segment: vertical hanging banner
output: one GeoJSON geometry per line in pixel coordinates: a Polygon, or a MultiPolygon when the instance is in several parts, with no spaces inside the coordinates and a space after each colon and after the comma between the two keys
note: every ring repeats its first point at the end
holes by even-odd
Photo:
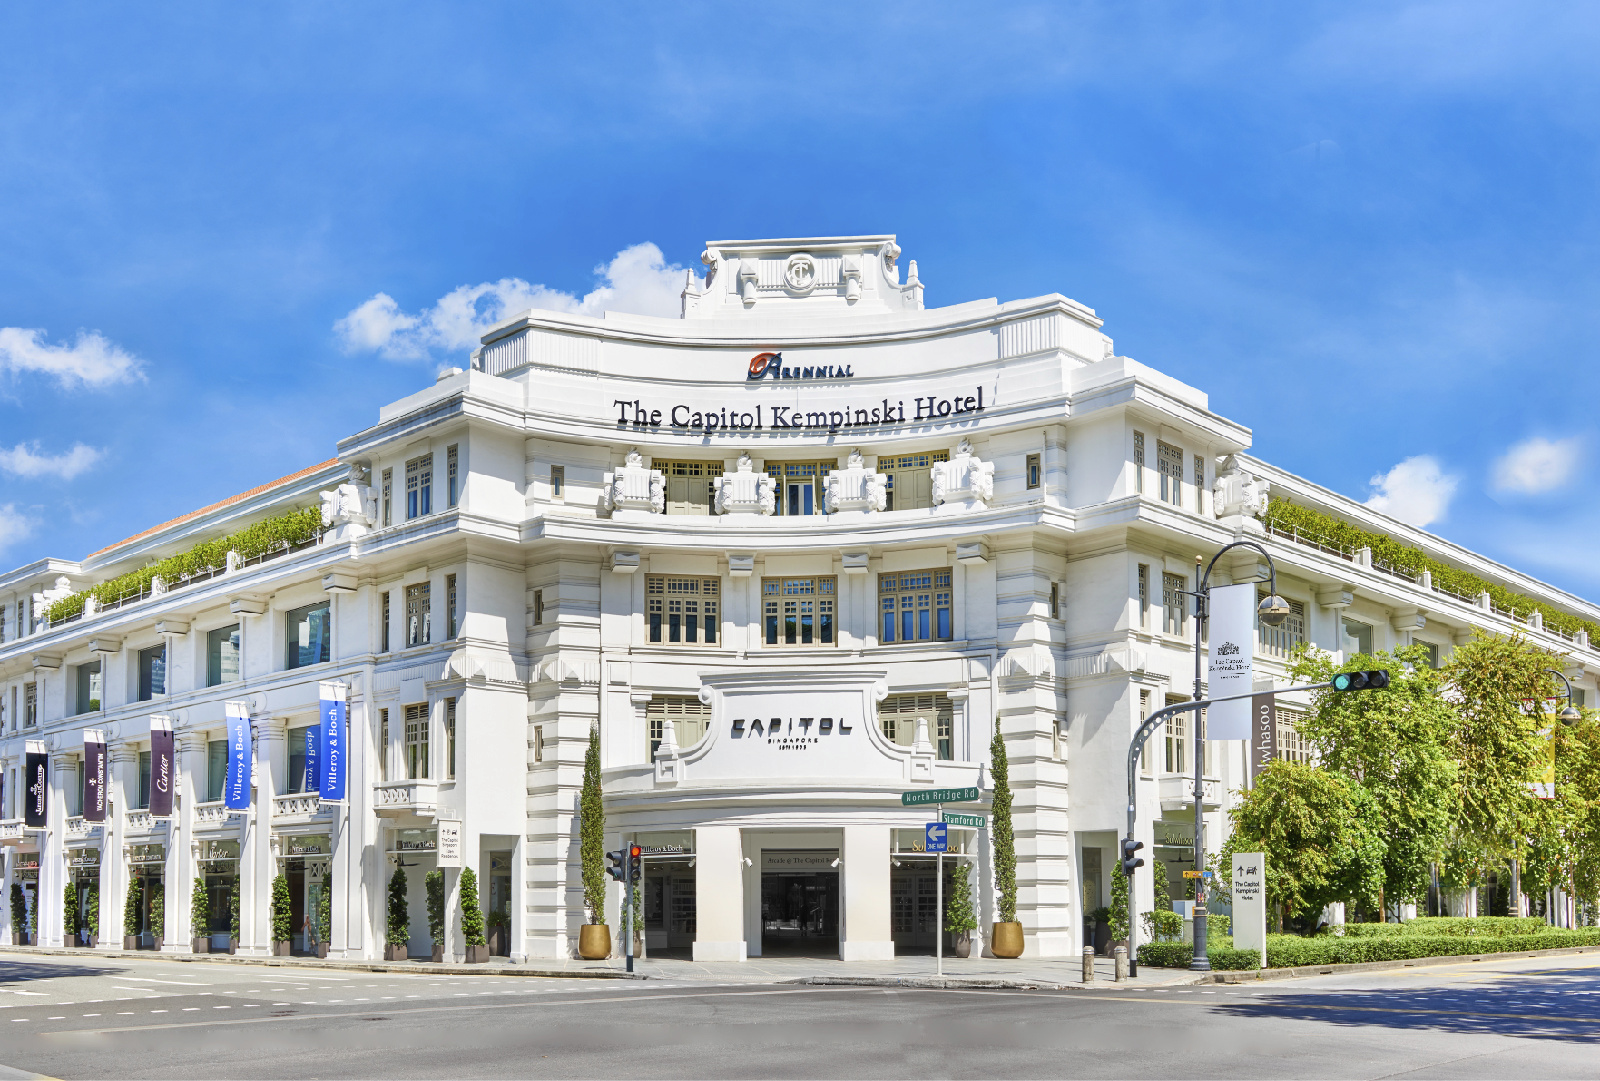
{"type": "Polygon", "coordinates": [[[1253,696],[1250,700],[1252,731],[1249,746],[1250,777],[1252,782],[1277,756],[1277,737],[1275,693],[1265,692],[1253,696]]]}
{"type": "Polygon", "coordinates": [[[100,823],[105,822],[107,805],[106,775],[107,769],[107,756],[103,733],[98,730],[85,730],[83,734],[84,762],[82,781],[82,802],[83,816],[87,822],[100,823]]]}
{"type": "Polygon", "coordinates": [[[48,776],[48,753],[44,742],[31,740],[25,742],[25,772],[24,776],[25,814],[25,827],[30,828],[44,828],[47,824],[48,776]]]}
{"type": "Polygon", "coordinates": [[[174,738],[170,716],[165,715],[151,715],[150,720],[151,733],[150,813],[156,818],[171,818],[173,809],[174,759],[174,738]]]}
{"type": "MultiPolygon", "coordinates": [[[[1209,647],[1208,694],[1211,699],[1238,694],[1248,695],[1253,687],[1253,663],[1256,584],[1247,583],[1210,588],[1208,605],[1209,647]]],[[[1230,702],[1219,702],[1206,709],[1206,736],[1208,740],[1249,740],[1252,734],[1251,701],[1246,698],[1230,702]]]]}
{"type": "Polygon", "coordinates": [[[301,791],[308,792],[319,792],[321,773],[320,762],[321,724],[306,727],[305,733],[304,756],[305,765],[301,791]]]}
{"type": "Polygon", "coordinates": [[[323,802],[343,802],[345,797],[348,749],[347,744],[347,706],[348,686],[341,682],[324,682],[319,684],[320,714],[320,773],[318,789],[323,802]]]}
{"type": "Polygon", "coordinates": [[[1541,743],[1539,756],[1538,779],[1530,785],[1535,797],[1543,799],[1554,799],[1556,795],[1556,749],[1553,726],[1539,730],[1539,736],[1541,743]]]}
{"type": "Polygon", "coordinates": [[[231,810],[246,810],[251,805],[252,767],[249,703],[241,701],[229,701],[225,703],[227,740],[227,769],[224,788],[225,806],[231,810]]]}

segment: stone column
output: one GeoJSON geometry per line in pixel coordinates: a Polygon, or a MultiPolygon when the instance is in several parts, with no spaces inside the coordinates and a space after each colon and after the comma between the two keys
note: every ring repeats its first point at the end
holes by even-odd
{"type": "Polygon", "coordinates": [[[744,935],[744,870],[740,828],[727,826],[700,827],[695,830],[697,931],[693,949],[693,961],[744,961],[747,955],[744,935]]]}
{"type": "Polygon", "coordinates": [[[241,851],[241,952],[254,955],[269,955],[271,951],[270,924],[270,906],[272,881],[278,871],[272,831],[273,800],[279,790],[285,770],[286,722],[281,718],[263,717],[253,719],[255,754],[253,769],[254,791],[250,823],[247,829],[248,853],[241,851]]]}
{"type": "MultiPolygon", "coordinates": [[[[168,890],[169,904],[168,922],[174,937],[174,952],[193,952],[193,938],[206,933],[205,929],[194,927],[190,903],[195,879],[199,873],[198,848],[195,805],[203,800],[206,787],[207,737],[204,731],[188,731],[176,736],[176,749],[178,782],[174,812],[175,845],[179,850],[179,861],[168,864],[175,868],[173,888],[168,890]]],[[[169,677],[171,671],[169,646],[169,677]]]]}
{"type": "Polygon", "coordinates": [[[888,960],[895,957],[891,931],[890,866],[891,829],[888,825],[847,826],[843,829],[842,920],[840,958],[845,961],[888,960]]]}
{"type": "Polygon", "coordinates": [[[48,832],[41,835],[38,888],[38,940],[42,945],[65,946],[65,918],[63,894],[66,880],[65,843],[67,824],[67,796],[58,779],[63,775],[63,769],[74,763],[74,757],[68,753],[52,752],[49,757],[49,788],[47,814],[48,832]]]}
{"type": "Polygon", "coordinates": [[[126,847],[128,809],[138,791],[138,747],[127,740],[109,742],[107,748],[111,786],[110,804],[101,859],[101,897],[100,940],[110,948],[121,949],[123,941],[123,912],[127,890],[132,877],[126,847]]]}

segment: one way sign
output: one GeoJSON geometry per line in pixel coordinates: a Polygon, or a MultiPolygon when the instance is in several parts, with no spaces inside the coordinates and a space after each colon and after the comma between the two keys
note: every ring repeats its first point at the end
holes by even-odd
{"type": "Polygon", "coordinates": [[[948,825],[943,822],[926,823],[925,830],[925,851],[931,853],[938,853],[947,851],[948,825]]]}

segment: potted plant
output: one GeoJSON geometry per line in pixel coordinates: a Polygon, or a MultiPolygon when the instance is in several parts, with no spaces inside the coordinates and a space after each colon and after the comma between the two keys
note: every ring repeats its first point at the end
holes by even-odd
{"type": "Polygon", "coordinates": [[[591,728],[589,744],[586,754],[580,804],[580,857],[585,908],[588,921],[580,928],[579,957],[588,960],[607,959],[611,953],[610,929],[604,922],[606,890],[606,873],[604,865],[604,814],[601,789],[599,734],[597,726],[591,728]]]}
{"type": "Polygon", "coordinates": [[[158,884],[151,894],[149,908],[150,930],[154,950],[158,952],[163,949],[165,924],[164,911],[164,889],[163,884],[158,884]]]}
{"type": "Polygon", "coordinates": [[[491,956],[509,956],[509,917],[505,909],[494,909],[487,915],[489,946],[491,956]]]}
{"type": "Polygon", "coordinates": [[[1096,954],[1104,956],[1110,954],[1111,946],[1111,908],[1102,905],[1094,909],[1089,913],[1089,917],[1093,924],[1093,948],[1096,954]]]}
{"type": "Polygon", "coordinates": [[[991,926],[990,950],[996,957],[1013,958],[1021,956],[1024,948],[1023,928],[1016,918],[1016,863],[1014,830],[1011,818],[1012,798],[1008,777],[1008,758],[998,716],[991,745],[991,774],[994,786],[991,835],[994,852],[994,864],[996,883],[999,893],[997,914],[1000,919],[991,926]]]}
{"type": "Polygon", "coordinates": [[[320,895],[317,918],[318,940],[316,948],[318,958],[324,959],[328,956],[331,936],[331,879],[324,882],[320,895]]]}
{"type": "Polygon", "coordinates": [[[397,866],[389,882],[386,935],[385,961],[404,961],[408,958],[409,918],[407,902],[407,884],[404,868],[397,866]]]}
{"type": "Polygon", "coordinates": [[[203,869],[195,877],[191,894],[192,951],[197,954],[208,953],[210,948],[209,923],[209,898],[203,869]]]}
{"type": "Polygon", "coordinates": [[[21,945],[26,945],[27,906],[25,893],[20,883],[14,881],[11,885],[9,900],[10,904],[11,926],[14,944],[21,945]]]}
{"type": "Polygon", "coordinates": [[[437,868],[426,875],[425,883],[429,929],[433,944],[432,961],[436,963],[442,962],[445,934],[445,887],[443,870],[437,868]]]}
{"type": "Polygon", "coordinates": [[[270,918],[271,928],[272,952],[274,956],[291,956],[292,921],[290,892],[286,875],[280,873],[273,880],[270,918]]]}
{"type": "Polygon", "coordinates": [[[970,957],[971,945],[971,932],[977,928],[976,913],[972,902],[970,880],[970,866],[965,859],[956,860],[950,875],[950,893],[945,912],[945,931],[953,935],[953,950],[956,957],[965,958],[970,957]]]}
{"type": "Polygon", "coordinates": [[[63,946],[76,946],[79,932],[78,887],[76,881],[70,880],[65,885],[63,900],[63,946]]]}
{"type": "Polygon", "coordinates": [[[99,921],[99,908],[98,885],[91,885],[88,889],[85,905],[84,928],[88,948],[96,948],[98,943],[99,921]]]}
{"type": "Polygon", "coordinates": [[[138,939],[140,932],[140,910],[142,886],[142,880],[136,876],[129,880],[125,899],[123,933],[123,950],[134,950],[138,948],[138,939]]]}
{"type": "Polygon", "coordinates": [[[1123,874],[1120,865],[1113,868],[1112,879],[1112,899],[1109,912],[1109,926],[1110,946],[1113,950],[1118,944],[1125,949],[1129,946],[1130,930],[1129,878],[1123,874]]]}
{"type": "Polygon", "coordinates": [[[461,872],[460,881],[461,926],[466,950],[465,961],[470,964],[486,963],[490,955],[484,932],[484,918],[480,905],[476,872],[470,867],[464,867],[461,872]]]}
{"type": "Polygon", "coordinates": [[[240,899],[240,893],[239,878],[236,871],[230,892],[230,939],[228,952],[231,956],[236,953],[241,940],[240,899]]]}

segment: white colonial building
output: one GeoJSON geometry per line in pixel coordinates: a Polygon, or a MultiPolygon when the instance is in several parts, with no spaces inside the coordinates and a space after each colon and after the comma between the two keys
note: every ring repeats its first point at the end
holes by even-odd
{"type": "MultiPolygon", "coordinates": [[[[1195,558],[1247,537],[1271,551],[1292,619],[1257,642],[1257,676],[1283,675],[1282,660],[1301,639],[1337,653],[1426,641],[1445,654],[1475,627],[1523,630],[1571,655],[1570,675],[1592,695],[1600,658],[1581,634],[1570,639],[1374,565],[1370,557],[1262,529],[1266,490],[1384,533],[1588,621],[1596,607],[1249,457],[1250,430],[1209,410],[1205,394],[1115,352],[1094,311],[1061,295],[925,309],[917,270],[889,236],[710,243],[677,319],[528,312],[493,329],[470,358],[339,444],[335,459],[134,536],[77,562],[50,558],[0,575],[0,827],[7,897],[18,884],[42,944],[63,943],[65,883],[79,881],[80,908],[97,905],[101,948],[120,948],[129,881],[140,880],[137,945],[186,952],[196,937],[227,946],[236,889],[240,951],[268,952],[270,883],[288,877],[296,948],[358,959],[383,954],[389,875],[407,872],[412,955],[430,954],[422,877],[435,866],[438,822],[461,823],[462,861],[478,871],[497,950],[516,959],[571,957],[584,916],[578,857],[578,792],[590,730],[601,732],[608,840],[645,846],[644,912],[649,949],[730,961],[781,951],[870,959],[934,947],[934,864],[921,845],[931,808],[902,806],[903,791],[976,786],[982,798],[951,810],[988,811],[990,736],[1003,730],[1015,799],[1020,915],[1030,956],[1070,956],[1086,943],[1088,913],[1105,903],[1125,811],[1127,741],[1145,714],[1192,693],[1192,625],[1180,589],[1194,588],[1195,558]],[[318,534],[71,611],[61,598],[294,509],[322,507],[318,534]],[[348,686],[351,753],[347,801],[325,805],[306,781],[304,730],[317,722],[319,683],[348,686]],[[225,701],[249,704],[256,785],[248,811],[223,805],[225,701]],[[179,778],[171,818],[151,814],[151,715],[171,719],[179,778]],[[100,732],[110,749],[109,809],[102,824],[81,814],[84,732],[100,732]],[[49,755],[49,807],[43,830],[22,821],[25,749],[49,755]],[[189,898],[203,875],[210,905],[198,927],[189,898]]],[[[1138,779],[1140,833],[1179,895],[1192,832],[1192,726],[1175,723],[1152,740],[1138,779]]],[[[1209,848],[1221,842],[1224,806],[1247,779],[1243,744],[1211,742],[1204,774],[1209,848]]],[[[952,832],[974,864],[984,936],[994,913],[988,833],[952,832]]],[[[1221,583],[1263,577],[1256,554],[1236,549],[1219,566],[1221,583]]],[[[464,954],[456,905],[444,953],[464,954]]],[[[1280,753],[1297,753],[1286,703],[1280,753]]]]}

